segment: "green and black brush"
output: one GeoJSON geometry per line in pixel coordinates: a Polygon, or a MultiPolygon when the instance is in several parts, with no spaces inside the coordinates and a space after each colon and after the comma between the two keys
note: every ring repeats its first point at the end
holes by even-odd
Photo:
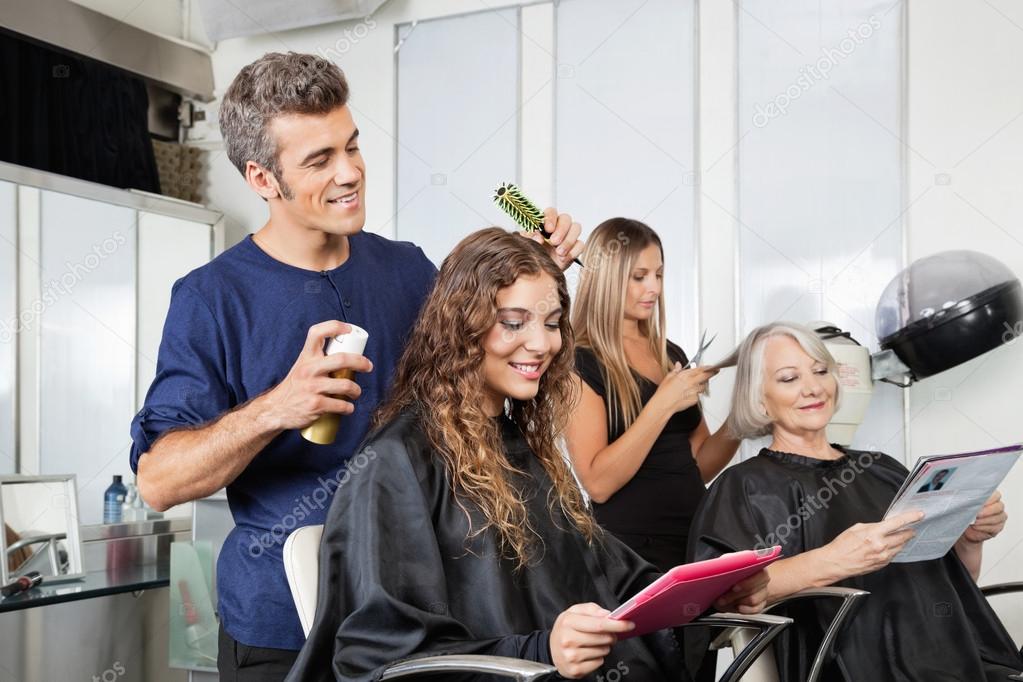
{"type": "MultiPolygon", "coordinates": [[[[542,211],[526,197],[517,186],[511,183],[503,183],[495,191],[494,200],[500,208],[504,211],[526,232],[532,232],[539,231],[547,240],[553,235],[544,228],[544,217],[542,211]]],[[[583,267],[583,263],[576,257],[573,261],[583,267]]]]}

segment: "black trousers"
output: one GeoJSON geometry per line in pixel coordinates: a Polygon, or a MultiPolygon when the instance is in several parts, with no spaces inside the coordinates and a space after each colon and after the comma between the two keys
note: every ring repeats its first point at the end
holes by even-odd
{"type": "Polygon", "coordinates": [[[298,656],[299,651],[280,649],[253,647],[238,642],[231,637],[221,625],[219,635],[219,644],[217,665],[221,682],[280,682],[284,680],[298,656]]]}

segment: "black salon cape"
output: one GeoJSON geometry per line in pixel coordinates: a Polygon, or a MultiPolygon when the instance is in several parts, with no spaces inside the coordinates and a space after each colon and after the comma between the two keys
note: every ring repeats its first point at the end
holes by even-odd
{"type": "MultiPolygon", "coordinates": [[[[330,508],[321,545],[319,596],[313,629],[287,680],[377,680],[388,664],[410,657],[444,653],[464,653],[507,656],[551,663],[548,637],[558,615],[573,604],[593,602],[612,610],[656,578],[657,571],[608,533],[592,548],[556,507],[553,519],[547,505],[551,482],[511,419],[500,418],[508,461],[527,474],[514,480],[526,503],[532,525],[543,538],[542,558],[518,574],[512,562],[498,558],[495,533],[487,532],[467,540],[467,518],[452,496],[443,466],[411,414],[405,414],[371,435],[351,464],[330,508]]],[[[603,667],[585,679],[665,680],[687,680],[678,643],[670,631],[616,642],[603,667]]],[[[443,675],[443,680],[498,680],[490,675],[443,675]]]]}
{"type": "MultiPolygon", "coordinates": [[[[1005,679],[1009,673],[1023,670],[1023,663],[1011,639],[953,550],[941,559],[911,563],[893,563],[878,572],[845,580],[835,584],[871,592],[838,640],[836,660],[820,679],[856,682],[980,682],[1005,679]]],[[[825,461],[763,449],[759,456],[725,470],[712,486],[691,528],[690,556],[701,561],[727,552],[780,543],[787,558],[824,545],[855,523],[879,522],[908,473],[901,464],[886,455],[845,449],[845,457],[836,461],[825,461]]],[[[825,626],[836,612],[835,600],[796,602],[785,614],[794,617],[800,626],[799,633],[785,632],[774,649],[783,682],[803,682],[825,626]]]]}

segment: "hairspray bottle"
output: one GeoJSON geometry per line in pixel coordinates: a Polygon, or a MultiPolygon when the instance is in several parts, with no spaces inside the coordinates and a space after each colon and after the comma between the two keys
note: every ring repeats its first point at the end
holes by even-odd
{"type": "MultiPolygon", "coordinates": [[[[307,440],[317,444],[326,445],[334,443],[340,421],[340,415],[335,413],[328,413],[320,416],[317,420],[307,427],[301,430],[301,435],[307,440]]],[[[351,329],[349,333],[336,336],[329,341],[325,351],[326,356],[340,353],[363,354],[368,340],[368,333],[363,329],[351,324],[351,329]]],[[[344,368],[330,374],[334,378],[354,380],[355,370],[344,368]]]]}

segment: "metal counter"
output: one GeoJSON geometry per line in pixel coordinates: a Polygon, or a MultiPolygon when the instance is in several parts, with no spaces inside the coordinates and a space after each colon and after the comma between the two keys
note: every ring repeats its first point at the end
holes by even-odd
{"type": "Polygon", "coordinates": [[[187,682],[188,672],[168,669],[168,592],[163,588],[168,584],[170,547],[173,540],[191,541],[191,519],[186,518],[81,527],[85,580],[46,584],[0,601],[0,682],[45,682],[98,679],[107,682],[187,682]]]}

